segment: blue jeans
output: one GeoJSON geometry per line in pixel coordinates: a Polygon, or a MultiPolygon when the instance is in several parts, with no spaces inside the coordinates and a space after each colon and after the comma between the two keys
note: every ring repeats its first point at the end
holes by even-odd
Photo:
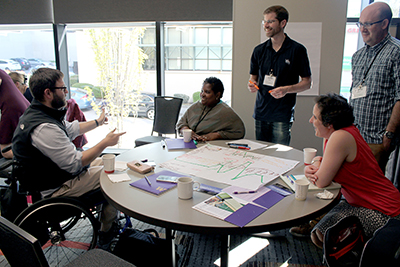
{"type": "Polygon", "coordinates": [[[278,122],[267,122],[263,121],[255,120],[256,140],[269,142],[274,143],[281,144],[289,146],[291,137],[291,131],[292,123],[278,122]]]}

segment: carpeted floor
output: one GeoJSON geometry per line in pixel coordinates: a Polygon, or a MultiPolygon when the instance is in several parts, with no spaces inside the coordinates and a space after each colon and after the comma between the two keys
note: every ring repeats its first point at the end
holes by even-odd
{"type": "MultiPolygon", "coordinates": [[[[270,233],[280,237],[268,238],[269,245],[260,251],[240,266],[245,267],[276,267],[280,266],[299,267],[324,267],[322,250],[313,245],[309,238],[299,238],[292,236],[287,229],[278,231],[270,233]],[[287,263],[287,265],[282,264],[287,263]]],[[[219,236],[213,235],[204,235],[177,231],[177,237],[176,244],[178,244],[178,252],[181,258],[178,265],[181,267],[212,267],[217,266],[213,263],[220,257],[220,243],[219,236]]],[[[231,250],[244,242],[250,238],[255,238],[247,235],[245,236],[231,236],[231,250]]],[[[132,220],[134,228],[141,229],[154,228],[162,234],[164,229],[134,220],[132,220]]]]}
{"type": "MultiPolygon", "coordinates": [[[[257,253],[239,266],[243,267],[282,267],[286,266],[293,267],[322,267],[327,266],[322,263],[322,251],[313,245],[309,238],[300,238],[294,237],[289,233],[288,229],[277,231],[270,233],[281,237],[269,238],[269,245],[257,253]]],[[[220,243],[219,236],[215,235],[204,235],[177,231],[176,237],[177,251],[180,257],[178,264],[179,267],[216,267],[214,263],[220,256],[220,243]]],[[[164,229],[135,220],[131,219],[134,228],[142,230],[152,228],[158,231],[163,238],[164,234],[164,229]]],[[[247,235],[245,236],[231,236],[231,250],[238,246],[250,238],[255,238],[247,235]]],[[[9,266],[4,256],[0,256],[0,267],[9,266]]],[[[229,265],[232,266],[237,266],[239,265],[229,265]]]]}

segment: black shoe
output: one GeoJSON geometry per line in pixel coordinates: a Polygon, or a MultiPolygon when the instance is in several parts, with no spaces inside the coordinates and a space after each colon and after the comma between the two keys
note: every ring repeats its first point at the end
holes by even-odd
{"type": "Polygon", "coordinates": [[[115,221],[112,225],[112,226],[108,232],[99,231],[98,234],[99,234],[99,238],[97,243],[97,247],[104,250],[109,251],[111,250],[110,246],[112,243],[115,237],[117,237],[119,233],[119,224],[116,222],[115,221]]]}

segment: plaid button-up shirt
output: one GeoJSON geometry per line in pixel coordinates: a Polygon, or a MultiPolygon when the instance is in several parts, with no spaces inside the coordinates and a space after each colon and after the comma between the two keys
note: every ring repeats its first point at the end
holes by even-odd
{"type": "Polygon", "coordinates": [[[393,108],[396,102],[400,100],[400,41],[392,37],[388,34],[381,42],[372,47],[366,45],[355,53],[352,58],[352,74],[353,78],[351,91],[356,87],[360,85],[370,65],[371,66],[362,85],[367,87],[366,96],[349,100],[354,109],[355,123],[367,143],[371,143],[378,144],[382,143],[382,137],[391,116],[393,108]]]}

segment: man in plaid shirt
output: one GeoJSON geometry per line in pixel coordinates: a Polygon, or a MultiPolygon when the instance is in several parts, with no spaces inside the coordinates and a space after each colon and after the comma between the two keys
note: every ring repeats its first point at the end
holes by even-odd
{"type": "Polygon", "coordinates": [[[387,3],[377,2],[366,7],[361,13],[359,21],[357,25],[360,29],[363,40],[366,45],[355,53],[352,58],[352,74],[353,78],[352,83],[350,103],[354,107],[355,123],[364,138],[371,148],[381,168],[384,173],[390,153],[394,150],[395,142],[395,137],[398,138],[398,127],[400,120],[400,41],[392,37],[388,32],[389,27],[392,16],[392,11],[387,3]]]}

